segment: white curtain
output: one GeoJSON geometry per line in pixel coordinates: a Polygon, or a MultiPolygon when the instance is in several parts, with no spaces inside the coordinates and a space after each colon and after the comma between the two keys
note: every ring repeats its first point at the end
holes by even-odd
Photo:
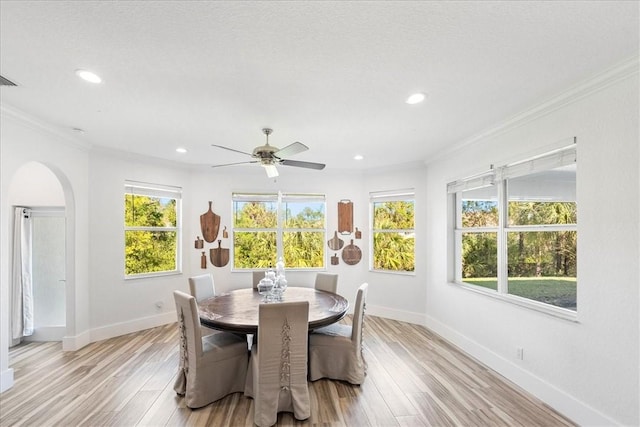
{"type": "Polygon", "coordinates": [[[33,315],[32,258],[32,240],[31,236],[32,232],[31,213],[30,209],[22,207],[16,207],[14,214],[13,267],[12,272],[12,323],[12,337],[14,341],[18,340],[23,337],[32,335],[34,326],[33,315]]]}

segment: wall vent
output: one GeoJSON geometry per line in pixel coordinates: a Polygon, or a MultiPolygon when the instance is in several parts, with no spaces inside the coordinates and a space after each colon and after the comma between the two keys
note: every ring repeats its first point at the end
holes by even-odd
{"type": "Polygon", "coordinates": [[[8,79],[0,75],[0,86],[17,86],[17,85],[8,79]]]}

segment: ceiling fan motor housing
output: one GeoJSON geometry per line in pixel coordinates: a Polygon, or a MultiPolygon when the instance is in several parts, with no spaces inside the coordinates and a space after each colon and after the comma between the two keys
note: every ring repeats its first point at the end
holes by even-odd
{"type": "Polygon", "coordinates": [[[273,162],[275,159],[272,154],[280,150],[278,148],[270,145],[265,145],[257,147],[253,150],[252,156],[255,158],[260,159],[263,163],[267,161],[273,162]]]}
{"type": "Polygon", "coordinates": [[[255,158],[260,159],[263,165],[268,164],[274,164],[275,160],[273,153],[279,151],[279,148],[269,145],[268,137],[274,131],[269,128],[263,128],[262,131],[266,136],[266,144],[262,146],[258,146],[253,150],[252,155],[255,158]]]}

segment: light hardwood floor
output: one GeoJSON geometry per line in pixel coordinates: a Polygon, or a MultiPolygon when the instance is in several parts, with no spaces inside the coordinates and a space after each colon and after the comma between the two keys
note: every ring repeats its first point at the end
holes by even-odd
{"type": "MultiPolygon", "coordinates": [[[[10,350],[10,366],[14,369],[15,385],[0,396],[0,426],[187,426],[253,426],[253,401],[239,392],[198,410],[189,410],[172,389],[178,363],[177,323],[91,344],[77,352],[62,352],[60,343],[30,343],[20,345],[10,350]]],[[[277,425],[369,426],[567,426],[573,423],[502,377],[464,354],[424,327],[366,315],[364,341],[364,354],[368,364],[367,378],[362,386],[353,386],[339,381],[321,380],[310,383],[311,418],[298,422],[288,413],[279,413],[277,425]]]]}

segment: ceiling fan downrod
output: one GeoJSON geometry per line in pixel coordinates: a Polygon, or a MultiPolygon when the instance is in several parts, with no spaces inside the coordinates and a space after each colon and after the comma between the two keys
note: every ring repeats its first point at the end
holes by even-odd
{"type": "Polygon", "coordinates": [[[266,145],[269,145],[268,139],[270,134],[274,132],[273,131],[271,128],[263,128],[262,131],[266,136],[266,145]]]}

